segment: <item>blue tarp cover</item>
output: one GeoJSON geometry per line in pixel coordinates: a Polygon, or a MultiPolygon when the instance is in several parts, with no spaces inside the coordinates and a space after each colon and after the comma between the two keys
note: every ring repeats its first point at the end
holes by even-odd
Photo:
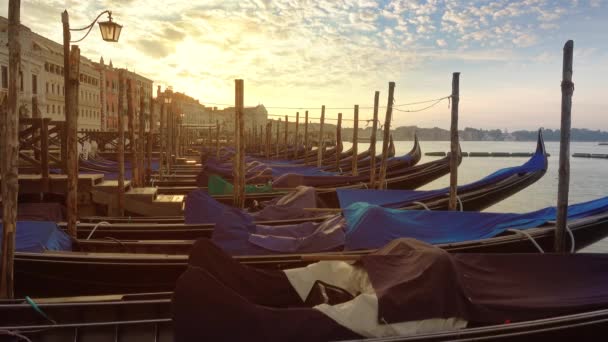
{"type": "MultiPolygon", "coordinates": [[[[345,250],[367,249],[378,248],[397,238],[406,237],[412,238],[433,244],[462,242],[493,237],[510,228],[524,229],[537,227],[556,219],[556,207],[549,207],[533,212],[520,214],[510,213],[491,213],[439,211],[398,210],[358,202],[343,210],[347,223],[345,250]]],[[[600,199],[568,206],[568,219],[576,219],[608,211],[608,196],[600,199]]]]}
{"type": "MultiPolygon", "coordinates": [[[[395,239],[407,237],[433,244],[462,242],[493,237],[510,228],[524,229],[537,227],[555,219],[556,213],[555,207],[549,207],[536,211],[522,214],[508,213],[493,213],[403,210],[391,209],[359,202],[351,205],[343,211],[344,219],[338,215],[321,223],[285,225],[278,227],[269,227],[254,224],[250,219],[244,218],[237,212],[224,213],[214,229],[213,241],[231,254],[240,255],[250,254],[295,253],[317,252],[338,249],[351,250],[380,248],[395,239]],[[337,228],[344,229],[343,233],[337,228]]],[[[575,219],[608,212],[608,196],[597,200],[571,205],[568,210],[568,219],[575,219]]]]}
{"type": "MultiPolygon", "coordinates": [[[[41,252],[45,250],[51,250],[70,251],[72,248],[72,240],[66,233],[60,230],[54,222],[36,221],[18,221],[16,232],[16,244],[15,248],[17,252],[41,252]]],[[[3,232],[3,227],[0,221],[0,231],[3,232]]],[[[0,244],[2,241],[2,234],[0,233],[0,244]]]]}

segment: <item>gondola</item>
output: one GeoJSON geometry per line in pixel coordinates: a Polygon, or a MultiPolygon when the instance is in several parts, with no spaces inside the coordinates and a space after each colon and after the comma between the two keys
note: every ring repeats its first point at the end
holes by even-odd
{"type": "MultiPolygon", "coordinates": [[[[135,241],[89,240],[87,248],[102,250],[112,245],[113,253],[75,252],[60,252],[46,251],[42,253],[16,252],[15,257],[15,287],[18,295],[47,296],[55,296],[170,291],[176,279],[186,266],[187,255],[183,254],[170,255],[172,251],[181,252],[191,249],[192,241],[135,241]],[[62,284],[59,286],[48,287],[49,283],[62,284]],[[165,254],[144,254],[154,253],[155,249],[165,254]]],[[[438,243],[437,246],[449,251],[468,252],[523,253],[537,252],[540,247],[546,252],[553,251],[555,223],[549,222],[542,226],[525,230],[505,230],[495,237],[451,243],[438,243]]],[[[573,239],[568,239],[568,248],[579,250],[608,236],[608,211],[587,217],[569,220],[568,225],[571,231],[573,239]]],[[[241,262],[263,268],[275,268],[298,267],[309,263],[316,258],[313,254],[282,254],[236,257],[241,262]]],[[[337,257],[347,255],[355,255],[368,254],[370,249],[345,252],[328,252],[323,254],[337,257]]]]}
{"type": "Polygon", "coordinates": [[[58,298],[29,298],[10,300],[0,300],[0,340],[7,338],[11,341],[27,341],[23,336],[32,341],[78,341],[82,342],[95,341],[148,341],[167,342],[174,341],[170,305],[170,298],[173,293],[150,293],[146,294],[116,295],[58,298]]]}
{"type": "Polygon", "coordinates": [[[358,258],[357,264],[328,260],[305,268],[291,269],[284,272],[255,270],[239,264],[208,243],[200,243],[201,250],[193,251],[187,269],[179,278],[172,298],[175,341],[205,340],[300,341],[356,340],[387,341],[502,340],[542,340],[552,337],[562,341],[566,335],[576,340],[595,340],[608,330],[608,291],[603,284],[608,280],[608,257],[603,254],[559,255],[521,254],[450,254],[414,240],[405,239],[391,243],[374,254],[358,258]]]}
{"type": "MultiPolygon", "coordinates": [[[[198,306],[197,310],[208,310],[215,313],[219,310],[230,310],[229,299],[220,295],[217,291],[208,291],[221,301],[221,309],[212,305],[198,305],[205,294],[200,292],[210,288],[208,282],[200,286],[184,275],[177,293],[149,293],[68,298],[43,298],[0,301],[0,331],[10,331],[13,336],[25,336],[33,340],[68,340],[78,336],[78,341],[117,340],[142,341],[178,341],[185,336],[183,329],[193,329],[212,326],[203,321],[207,315],[188,313],[187,320],[197,322],[184,324],[184,298],[190,306],[198,306]],[[186,280],[190,284],[191,291],[183,291],[186,280]]],[[[472,340],[486,341],[579,340],[595,340],[607,332],[608,309],[600,307],[576,309],[572,312],[551,314],[547,317],[517,321],[506,321],[495,324],[470,323],[466,328],[445,331],[420,333],[409,336],[398,336],[364,339],[369,342],[472,340]]],[[[243,328],[239,323],[248,310],[226,312],[230,317],[229,325],[220,336],[213,336],[210,330],[204,340],[210,339],[217,340],[235,338],[229,330],[233,327],[243,328]]],[[[273,291],[280,287],[280,280],[270,273],[265,282],[257,282],[252,288],[273,284],[268,290],[276,294],[282,291],[273,291]]],[[[285,301],[285,295],[271,302],[263,299],[252,299],[251,295],[244,294],[247,301],[262,302],[267,306],[276,306],[285,301]]],[[[324,297],[320,302],[334,303],[342,292],[332,291],[328,297],[324,297]]],[[[284,332],[291,333],[298,331],[299,324],[282,326],[284,332]]],[[[257,340],[260,336],[254,333],[257,329],[247,329],[247,340],[257,340]]],[[[258,324],[269,324],[276,328],[278,320],[254,321],[258,324]]],[[[315,304],[312,300],[296,306],[304,309],[315,304]]],[[[223,265],[210,258],[210,264],[223,265]]],[[[195,267],[203,266],[195,262],[189,263],[195,267]]],[[[334,333],[342,331],[343,327],[338,327],[334,333]]],[[[242,281],[243,286],[249,286],[247,281],[242,281]]],[[[283,316],[289,316],[289,311],[285,311],[283,316]]],[[[212,270],[206,269],[207,273],[214,274],[212,270]]],[[[235,274],[234,270],[223,274],[235,274]]],[[[325,288],[318,285],[314,290],[325,288]]],[[[266,340],[277,340],[266,336],[266,340]]],[[[210,327],[217,330],[219,325],[210,327]]],[[[314,326],[307,325],[309,331],[314,326]]],[[[278,308],[277,313],[283,312],[278,308]]]]}
{"type": "MultiPolygon", "coordinates": [[[[480,211],[504,199],[534,183],[545,174],[547,167],[547,157],[541,136],[537,143],[537,151],[529,161],[518,167],[503,169],[479,181],[460,186],[458,190],[459,209],[466,211],[480,211]]],[[[136,223],[128,222],[123,218],[96,218],[92,217],[87,219],[88,223],[79,225],[78,236],[83,239],[88,237],[145,240],[176,239],[194,239],[211,235],[214,224],[193,224],[183,225],[183,221],[176,217],[160,218],[156,220],[143,218],[141,220],[130,218],[136,223]],[[96,224],[105,219],[109,224],[100,225],[96,224]]],[[[392,203],[389,201],[383,206],[404,209],[412,209],[447,210],[449,190],[445,189],[415,193],[408,193],[410,199],[406,201],[406,195],[397,194],[398,200],[392,203]]],[[[356,190],[351,197],[360,198],[364,197],[368,200],[376,193],[380,197],[387,192],[378,193],[370,190],[356,190]]],[[[264,225],[280,225],[300,223],[306,221],[301,219],[289,220],[283,220],[258,222],[264,225]]],[[[328,216],[308,219],[315,221],[320,221],[328,216]]],[[[338,190],[338,194],[348,194],[348,190],[338,190]]]]}

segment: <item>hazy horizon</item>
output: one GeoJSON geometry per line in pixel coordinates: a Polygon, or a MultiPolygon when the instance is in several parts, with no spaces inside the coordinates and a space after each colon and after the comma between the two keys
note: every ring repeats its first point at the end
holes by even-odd
{"type": "MultiPolygon", "coordinates": [[[[319,117],[320,106],[352,108],[356,103],[363,107],[372,106],[374,90],[381,91],[381,105],[386,106],[388,81],[396,81],[395,103],[400,104],[443,97],[451,93],[451,72],[461,71],[460,127],[509,130],[546,128],[557,129],[560,124],[560,92],[562,48],[567,39],[573,39],[575,48],[572,127],[608,130],[607,106],[603,101],[602,81],[608,76],[607,42],[603,34],[608,31],[607,1],[596,0],[571,2],[536,0],[508,1],[384,1],[362,0],[327,1],[281,1],[277,0],[188,2],[151,0],[111,1],[56,1],[26,0],[22,2],[21,21],[35,32],[61,43],[61,12],[68,7],[72,27],[86,26],[102,9],[112,10],[115,21],[124,26],[120,41],[114,44],[102,42],[97,27],[88,39],[79,44],[83,55],[95,61],[101,57],[119,67],[128,67],[162,85],[172,85],[175,91],[185,92],[207,105],[234,103],[234,78],[245,79],[245,105],[265,104],[270,114],[295,114],[296,110],[271,107],[310,107],[311,117],[319,117]]],[[[445,101],[421,113],[394,112],[393,126],[449,127],[450,109],[445,101]]],[[[352,109],[327,110],[328,118],[342,112],[345,118],[352,118],[352,109]]],[[[371,110],[362,109],[360,119],[371,118],[371,110]]],[[[0,15],[7,17],[7,6],[1,6],[0,15]]],[[[403,109],[418,109],[426,105],[399,107],[403,109]]]]}

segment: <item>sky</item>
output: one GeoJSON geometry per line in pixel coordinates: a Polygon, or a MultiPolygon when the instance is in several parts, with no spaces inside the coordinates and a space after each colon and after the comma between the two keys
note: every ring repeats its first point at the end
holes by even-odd
{"type": "MultiPolygon", "coordinates": [[[[265,104],[270,114],[293,115],[304,110],[279,108],[309,108],[310,117],[319,117],[321,104],[329,107],[325,114],[332,119],[341,111],[344,118],[352,118],[354,104],[361,106],[360,119],[371,118],[374,92],[380,91],[380,105],[386,107],[389,81],[396,82],[395,103],[400,110],[419,110],[433,103],[406,106],[402,104],[441,98],[450,94],[452,73],[460,72],[459,126],[502,130],[560,128],[562,48],[567,39],[574,39],[574,91],[572,127],[608,130],[608,102],[604,98],[608,88],[602,81],[608,78],[608,0],[551,1],[547,0],[498,1],[414,0],[234,0],[169,1],[165,0],[95,0],[79,1],[23,0],[21,14],[22,23],[38,33],[61,43],[61,11],[69,9],[71,27],[87,26],[101,10],[112,9],[114,20],[124,26],[119,43],[102,42],[98,28],[79,45],[84,56],[96,61],[101,57],[119,67],[127,67],[163,86],[171,85],[175,91],[186,92],[206,105],[223,107],[234,102],[234,79],[244,79],[246,105],[265,104]]],[[[392,125],[449,128],[451,114],[446,100],[421,112],[394,111],[392,125]]],[[[1,6],[0,15],[7,17],[8,6],[1,6]]]]}

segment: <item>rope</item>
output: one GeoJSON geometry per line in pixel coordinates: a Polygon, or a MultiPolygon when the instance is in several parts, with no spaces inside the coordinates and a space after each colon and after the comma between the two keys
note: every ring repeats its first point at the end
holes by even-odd
{"type": "Polygon", "coordinates": [[[566,230],[568,233],[571,239],[571,246],[570,253],[574,253],[575,251],[575,241],[574,236],[569,226],[567,224],[566,226],[566,230]]]}
{"type": "Polygon", "coordinates": [[[89,240],[92,236],[99,226],[104,225],[110,225],[112,224],[106,221],[100,221],[95,225],[90,233],[87,237],[86,240],[89,240]]]}
{"type": "MultiPolygon", "coordinates": [[[[395,106],[396,107],[401,107],[442,101],[442,100],[451,98],[451,95],[450,95],[439,98],[426,100],[407,103],[399,104],[397,105],[393,104],[393,110],[395,106]]],[[[265,106],[265,108],[270,109],[300,110],[317,110],[321,107],[292,107],[270,106],[265,106]]],[[[225,106],[234,107],[234,103],[223,103],[205,102],[205,104],[225,106]]],[[[345,110],[352,109],[355,107],[351,106],[352,107],[326,107],[325,110],[345,110]]],[[[365,106],[359,106],[359,109],[374,109],[375,106],[367,105],[365,106]]],[[[378,108],[387,108],[387,106],[378,106],[378,108]]],[[[279,115],[272,115],[275,116],[279,116],[279,115]]],[[[436,103],[432,105],[433,107],[436,103]]],[[[285,115],[280,115],[281,117],[285,115]]]]}
{"type": "Polygon", "coordinates": [[[460,210],[460,212],[463,212],[463,203],[458,195],[457,194],[456,198],[459,204],[460,210]]]}
{"type": "Polygon", "coordinates": [[[401,112],[406,112],[410,113],[419,112],[429,109],[435,106],[443,100],[446,99],[450,99],[451,97],[452,96],[447,96],[449,97],[440,98],[430,105],[419,109],[411,110],[407,110],[396,108],[392,108],[395,110],[401,112]]]}
{"type": "Polygon", "coordinates": [[[507,231],[514,232],[518,234],[521,234],[527,237],[540,252],[541,253],[545,253],[541,246],[540,246],[530,234],[522,230],[516,229],[507,229],[507,231]]]}
{"type": "Polygon", "coordinates": [[[56,321],[55,321],[48,316],[37,304],[37,303],[28,296],[26,296],[25,299],[26,302],[38,313],[43,317],[50,322],[54,324],[57,324],[56,321]]]}
{"type": "Polygon", "coordinates": [[[430,211],[432,210],[426,205],[426,204],[422,202],[416,201],[417,202],[413,202],[411,203],[416,204],[422,206],[425,210],[430,211]]]}

